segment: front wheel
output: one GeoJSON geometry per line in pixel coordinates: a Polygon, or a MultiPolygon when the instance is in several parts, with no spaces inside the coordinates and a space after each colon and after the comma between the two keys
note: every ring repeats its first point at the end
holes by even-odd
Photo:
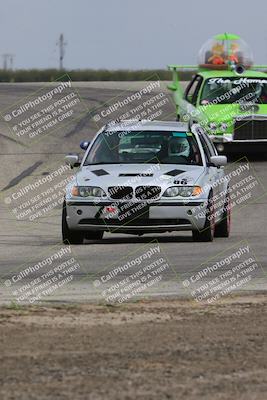
{"type": "Polygon", "coordinates": [[[194,230],[192,231],[193,241],[200,242],[212,242],[214,238],[215,230],[215,218],[214,203],[212,193],[209,197],[206,215],[206,219],[205,224],[203,230],[199,231],[200,230],[194,230]]]}
{"type": "Polygon", "coordinates": [[[64,244],[82,244],[84,239],[83,234],[82,232],[70,230],[67,223],[66,216],[67,218],[66,207],[66,203],[64,200],[62,211],[62,240],[64,244]]]}
{"type": "Polygon", "coordinates": [[[84,233],[85,239],[90,240],[101,240],[103,237],[104,232],[102,231],[88,231],[84,233]]]}
{"type": "Polygon", "coordinates": [[[215,237],[228,237],[230,236],[231,218],[231,204],[229,191],[227,192],[223,211],[223,216],[221,221],[216,225],[215,232],[215,237]]]}

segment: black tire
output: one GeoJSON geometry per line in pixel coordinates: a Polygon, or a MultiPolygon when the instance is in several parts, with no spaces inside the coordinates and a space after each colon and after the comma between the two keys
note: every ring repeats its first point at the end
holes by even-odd
{"type": "Polygon", "coordinates": [[[215,232],[215,237],[229,237],[230,235],[231,221],[231,204],[229,190],[226,195],[226,199],[225,201],[224,208],[223,219],[216,225],[215,232]]]}
{"type": "Polygon", "coordinates": [[[62,211],[62,240],[64,244],[83,244],[84,235],[83,232],[75,231],[69,229],[66,218],[67,215],[66,210],[66,204],[64,200],[62,211]]]}
{"type": "Polygon", "coordinates": [[[84,233],[84,235],[85,239],[90,240],[101,240],[103,238],[104,232],[102,231],[88,231],[84,233]]]}
{"type": "Polygon", "coordinates": [[[198,231],[200,230],[193,230],[192,233],[193,241],[198,242],[212,242],[214,237],[215,230],[215,226],[214,205],[212,192],[209,197],[208,202],[206,217],[205,225],[203,229],[204,230],[198,231]]]}

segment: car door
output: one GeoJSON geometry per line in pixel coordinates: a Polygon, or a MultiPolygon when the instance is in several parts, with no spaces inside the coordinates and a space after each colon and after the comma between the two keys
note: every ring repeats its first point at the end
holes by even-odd
{"type": "MultiPolygon", "coordinates": [[[[223,213],[223,208],[225,200],[225,182],[223,178],[224,176],[224,167],[217,167],[210,164],[209,168],[213,185],[214,202],[215,210],[217,213],[217,217],[220,218],[222,211],[223,213]]],[[[202,143],[206,150],[209,161],[210,163],[210,157],[218,155],[216,149],[214,145],[206,133],[203,130],[202,135],[202,143]]]]}
{"type": "MultiPolygon", "coordinates": [[[[222,178],[223,178],[225,173],[224,168],[224,166],[220,166],[222,167],[216,167],[217,171],[218,186],[219,191],[223,190],[225,185],[225,184],[222,178]]],[[[207,132],[203,132],[203,136],[206,143],[210,151],[211,156],[216,156],[218,155],[217,150],[209,136],[205,133],[207,132]]]]}
{"type": "Polygon", "coordinates": [[[198,117],[198,113],[196,107],[199,90],[201,86],[203,79],[200,75],[196,75],[188,85],[186,89],[185,89],[183,105],[182,110],[183,108],[183,115],[187,114],[190,118],[191,119],[198,120],[197,115],[198,117]]]}

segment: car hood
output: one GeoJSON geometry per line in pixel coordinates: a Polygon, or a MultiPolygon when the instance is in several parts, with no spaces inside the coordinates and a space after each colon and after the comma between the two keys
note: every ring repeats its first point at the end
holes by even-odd
{"type": "Polygon", "coordinates": [[[238,116],[255,115],[259,114],[260,115],[266,115],[267,120],[267,104],[255,104],[257,110],[250,111],[252,110],[250,108],[242,110],[238,104],[223,104],[219,105],[210,105],[206,107],[202,107],[201,109],[205,118],[207,118],[211,121],[220,122],[226,122],[238,116]]]}
{"type": "Polygon", "coordinates": [[[82,167],[76,176],[76,184],[79,186],[97,186],[104,189],[110,186],[129,186],[136,187],[140,185],[153,185],[168,186],[173,183],[179,184],[192,185],[196,184],[200,177],[204,173],[205,167],[193,165],[161,164],[102,164],[104,165],[86,166],[82,167]]]}

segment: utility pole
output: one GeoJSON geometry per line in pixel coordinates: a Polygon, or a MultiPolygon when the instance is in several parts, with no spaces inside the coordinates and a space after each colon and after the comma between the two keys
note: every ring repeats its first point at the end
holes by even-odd
{"type": "Polygon", "coordinates": [[[59,41],[58,40],[57,44],[59,47],[59,69],[61,70],[65,69],[63,67],[63,59],[65,55],[65,48],[67,44],[64,40],[64,38],[63,34],[60,34],[59,41]]]}
{"type": "Polygon", "coordinates": [[[6,70],[12,70],[13,68],[13,62],[14,56],[13,54],[5,53],[6,54],[2,54],[3,60],[3,69],[6,70]]]}

